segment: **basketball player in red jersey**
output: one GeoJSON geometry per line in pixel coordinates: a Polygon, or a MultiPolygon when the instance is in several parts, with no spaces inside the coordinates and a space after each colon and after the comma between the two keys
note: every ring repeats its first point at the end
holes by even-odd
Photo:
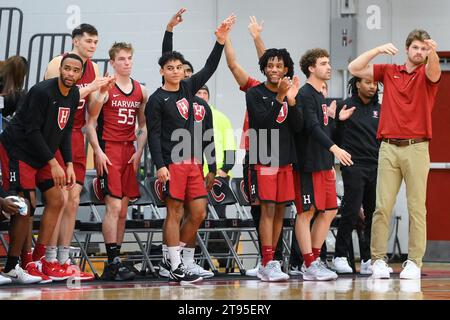
{"type": "Polygon", "coordinates": [[[102,279],[119,281],[124,280],[132,280],[135,274],[122,264],[119,257],[121,245],[124,237],[125,225],[129,200],[140,197],[136,175],[147,138],[146,122],[144,112],[148,95],[144,86],[130,77],[133,63],[133,49],[131,44],[120,42],[113,45],[109,51],[110,62],[115,72],[116,85],[108,90],[101,88],[98,95],[91,105],[87,126],[87,134],[94,151],[95,159],[95,166],[99,177],[94,180],[94,190],[100,199],[105,198],[106,210],[102,228],[108,259],[108,263],[103,271],[102,279]],[[134,143],[137,139],[137,150],[135,150],[134,143]],[[136,134],[136,119],[138,123],[138,129],[136,134]],[[97,121],[97,130],[94,129],[97,121]]]}
{"type": "MultiPolygon", "coordinates": [[[[54,263],[55,269],[47,272],[60,274],[66,272],[69,276],[77,269],[69,268],[71,264],[69,257],[69,250],[73,235],[80,194],[84,181],[86,169],[86,164],[85,139],[81,130],[85,124],[85,117],[86,107],[89,101],[100,87],[106,87],[114,80],[109,77],[99,77],[98,65],[90,61],[96,50],[98,41],[98,33],[95,27],[89,24],[82,24],[72,31],[73,48],[71,52],[80,56],[83,61],[83,71],[82,78],[76,83],[80,92],[80,102],[75,116],[72,133],[72,143],[73,165],[76,176],[76,183],[72,189],[65,191],[67,199],[63,213],[60,217],[51,241],[47,246],[46,250],[50,258],[58,259],[58,263],[54,263]]],[[[44,78],[47,79],[58,76],[58,69],[63,56],[58,56],[49,62],[44,78]]],[[[77,273],[76,278],[80,280],[90,280],[94,278],[91,274],[77,273]]],[[[23,251],[22,260],[25,265],[31,261],[31,253],[23,251]]],[[[37,261],[41,258],[37,256],[36,249],[32,260],[37,261]]],[[[36,267],[36,264],[30,264],[30,268],[36,267]]],[[[57,152],[56,157],[60,156],[57,152]]],[[[31,247],[31,238],[29,242],[31,247]]]]}

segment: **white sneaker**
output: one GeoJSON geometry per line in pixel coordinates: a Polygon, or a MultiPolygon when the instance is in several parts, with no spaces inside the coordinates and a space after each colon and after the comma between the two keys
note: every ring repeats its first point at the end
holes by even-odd
{"type": "Polygon", "coordinates": [[[307,268],[306,267],[305,262],[303,262],[301,268],[300,269],[300,273],[303,275],[306,271],[307,268]]]}
{"type": "Polygon", "coordinates": [[[421,277],[421,270],[414,262],[410,260],[407,260],[402,264],[403,270],[400,274],[400,279],[420,279],[421,277]]]}
{"type": "Polygon", "coordinates": [[[0,285],[8,284],[12,283],[12,280],[10,278],[6,277],[5,277],[0,274],[0,285]]]}
{"type": "Polygon", "coordinates": [[[377,259],[373,265],[372,266],[372,278],[375,279],[389,279],[390,277],[389,267],[385,261],[381,259],[377,259]]]}
{"type": "Polygon", "coordinates": [[[323,281],[334,280],[338,277],[336,273],[328,269],[323,265],[319,259],[317,259],[307,268],[303,274],[303,280],[314,281],[323,281]]]}
{"type": "Polygon", "coordinates": [[[260,261],[256,266],[255,268],[247,270],[246,271],[245,275],[248,276],[253,277],[257,277],[257,274],[259,269],[261,265],[260,261]]]}
{"type": "Polygon", "coordinates": [[[289,279],[289,275],[283,272],[282,272],[280,263],[281,262],[272,260],[267,263],[266,266],[259,270],[260,278],[263,281],[273,282],[276,281],[282,281],[287,280],[289,279]]]}
{"type": "Polygon", "coordinates": [[[289,275],[296,276],[302,275],[302,272],[300,268],[300,271],[298,266],[291,266],[288,272],[289,275]]]}
{"type": "Polygon", "coordinates": [[[367,260],[368,261],[361,260],[360,269],[360,274],[363,275],[371,275],[372,273],[372,268],[371,259],[367,260]]]}
{"type": "Polygon", "coordinates": [[[213,277],[214,275],[214,273],[212,271],[206,270],[202,267],[194,262],[186,265],[186,269],[191,273],[199,276],[203,278],[203,279],[213,277]]]}
{"type": "Polygon", "coordinates": [[[2,276],[9,278],[13,283],[28,284],[38,283],[38,282],[42,281],[42,278],[37,276],[33,276],[29,274],[21,268],[19,264],[17,264],[14,269],[11,269],[8,273],[2,272],[2,276]]]}
{"type": "Polygon", "coordinates": [[[353,269],[350,266],[348,262],[346,257],[335,257],[334,259],[333,257],[331,269],[335,270],[338,274],[340,274],[353,273],[353,269]]]}

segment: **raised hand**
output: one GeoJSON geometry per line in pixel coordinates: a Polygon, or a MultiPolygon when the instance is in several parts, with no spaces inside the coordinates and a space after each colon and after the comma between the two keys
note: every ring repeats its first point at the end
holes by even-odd
{"type": "Polygon", "coordinates": [[[184,8],[181,8],[169,21],[167,25],[167,31],[168,31],[172,32],[174,27],[178,25],[179,23],[183,22],[183,18],[182,15],[188,10],[184,8]]]}
{"type": "Polygon", "coordinates": [[[388,43],[378,47],[378,50],[380,54],[384,54],[395,55],[398,51],[398,50],[392,43],[388,43]]]}
{"type": "Polygon", "coordinates": [[[356,107],[352,107],[348,109],[347,110],[347,105],[344,105],[342,109],[339,114],[339,120],[344,121],[350,118],[354,111],[355,111],[356,107]]]}
{"type": "Polygon", "coordinates": [[[223,45],[233,25],[234,25],[236,21],[236,17],[233,13],[223,21],[216,30],[215,33],[218,42],[223,45]]]}
{"type": "Polygon", "coordinates": [[[427,44],[428,48],[428,55],[434,52],[436,52],[437,47],[437,43],[433,40],[431,39],[427,39],[423,41],[427,44]]]}
{"type": "Polygon", "coordinates": [[[298,76],[294,76],[290,84],[291,84],[286,96],[287,96],[289,104],[291,106],[295,104],[295,100],[297,95],[300,88],[300,79],[298,76]]]}
{"type": "Polygon", "coordinates": [[[263,29],[263,25],[264,21],[261,21],[259,24],[255,16],[250,16],[250,22],[248,26],[249,31],[251,35],[254,39],[260,36],[260,32],[261,33],[263,29]]]}

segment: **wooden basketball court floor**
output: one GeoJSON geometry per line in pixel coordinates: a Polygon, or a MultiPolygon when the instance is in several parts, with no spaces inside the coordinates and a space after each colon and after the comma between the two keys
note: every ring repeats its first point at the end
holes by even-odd
{"type": "Polygon", "coordinates": [[[161,278],[148,277],[139,277],[133,281],[125,283],[97,281],[82,283],[70,281],[41,285],[20,286],[16,285],[5,285],[0,287],[0,300],[178,300],[278,300],[446,300],[450,300],[450,263],[425,263],[422,272],[422,280],[399,280],[400,264],[390,265],[395,269],[391,279],[372,279],[368,276],[354,275],[342,275],[335,281],[320,282],[312,281],[302,281],[301,276],[291,277],[288,281],[274,283],[262,282],[257,279],[236,274],[222,274],[195,285],[182,286],[177,283],[173,283],[161,278]]]}

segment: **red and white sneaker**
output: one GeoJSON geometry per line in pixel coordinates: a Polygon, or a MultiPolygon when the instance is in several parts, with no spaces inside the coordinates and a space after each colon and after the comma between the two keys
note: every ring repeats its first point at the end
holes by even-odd
{"type": "Polygon", "coordinates": [[[28,274],[35,276],[41,277],[43,279],[38,283],[41,284],[51,283],[53,281],[48,276],[43,273],[42,272],[42,263],[39,261],[35,261],[27,264],[25,268],[28,274]]]}
{"type": "Polygon", "coordinates": [[[70,277],[80,281],[91,281],[95,278],[93,274],[86,273],[80,270],[80,268],[76,265],[71,264],[71,260],[69,258],[65,263],[61,265],[62,269],[64,269],[66,273],[66,274],[70,274],[70,277]]]}
{"type": "Polygon", "coordinates": [[[62,281],[67,279],[72,275],[67,273],[66,274],[66,270],[62,268],[62,267],[57,260],[50,262],[46,261],[45,258],[41,259],[42,267],[42,272],[46,275],[51,279],[57,281],[62,281]]]}

